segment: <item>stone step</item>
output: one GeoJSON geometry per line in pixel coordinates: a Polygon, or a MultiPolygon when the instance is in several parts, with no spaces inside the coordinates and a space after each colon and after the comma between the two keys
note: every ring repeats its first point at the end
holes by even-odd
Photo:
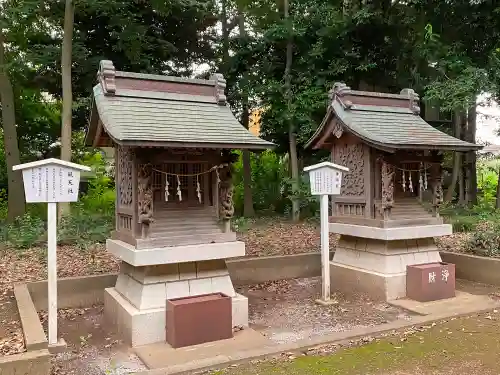
{"type": "Polygon", "coordinates": [[[229,233],[216,233],[194,234],[175,236],[164,236],[138,240],[137,245],[137,249],[161,247],[181,246],[212,243],[236,241],[236,235],[233,231],[229,233]]]}
{"type": "Polygon", "coordinates": [[[217,225],[184,225],[173,227],[175,226],[160,225],[162,226],[151,226],[151,232],[170,232],[174,233],[179,232],[184,232],[189,233],[194,231],[215,232],[220,232],[221,228],[217,225]]]}
{"type": "Polygon", "coordinates": [[[391,211],[394,212],[430,212],[425,209],[423,208],[406,208],[396,207],[392,207],[391,211]]]}
{"type": "Polygon", "coordinates": [[[151,229],[150,234],[151,237],[160,238],[160,237],[171,238],[195,235],[205,235],[218,234],[223,232],[220,228],[209,228],[209,229],[191,228],[191,227],[180,230],[169,229],[165,230],[161,229],[151,229]]]}
{"type": "Polygon", "coordinates": [[[422,213],[428,213],[428,211],[423,209],[405,209],[397,208],[393,208],[392,207],[391,212],[410,213],[417,213],[415,214],[422,213]]]}
{"type": "Polygon", "coordinates": [[[179,229],[187,227],[191,228],[196,227],[204,227],[209,228],[209,227],[213,228],[218,227],[217,221],[213,219],[209,220],[195,220],[185,219],[183,220],[177,220],[173,221],[169,220],[155,220],[151,226],[153,228],[175,228],[179,229]]]}
{"type": "Polygon", "coordinates": [[[431,219],[434,217],[431,215],[423,215],[419,216],[411,215],[391,215],[390,218],[390,220],[401,220],[420,219],[431,219]]]}
{"type": "Polygon", "coordinates": [[[216,229],[220,226],[213,220],[209,222],[199,222],[194,225],[190,223],[182,222],[177,222],[155,221],[151,226],[151,230],[158,229],[166,230],[169,229],[179,229],[181,230],[187,227],[191,228],[194,227],[201,229],[216,229]]]}
{"type": "Polygon", "coordinates": [[[212,212],[173,212],[157,211],[153,211],[153,215],[156,217],[162,218],[166,218],[187,217],[195,217],[193,218],[202,217],[214,217],[216,213],[212,212]]]}

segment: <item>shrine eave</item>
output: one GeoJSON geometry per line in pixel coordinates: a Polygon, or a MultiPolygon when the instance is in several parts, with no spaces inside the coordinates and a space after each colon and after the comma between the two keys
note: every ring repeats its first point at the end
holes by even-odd
{"type": "Polygon", "coordinates": [[[344,133],[351,134],[373,147],[388,152],[394,152],[401,149],[408,150],[429,150],[458,151],[463,152],[480,150],[482,146],[460,140],[436,129],[419,116],[417,107],[412,108],[413,104],[408,96],[401,95],[397,106],[392,106],[390,100],[394,100],[396,95],[388,93],[386,99],[383,93],[372,93],[378,100],[377,105],[369,104],[371,93],[362,92],[344,91],[334,97],[321,124],[307,143],[305,147],[315,149],[328,148],[333,141],[344,133]],[[405,97],[408,102],[408,107],[401,106],[405,97]],[[356,102],[349,101],[343,96],[348,96],[356,102]],[[382,100],[387,99],[388,105],[382,100]]]}

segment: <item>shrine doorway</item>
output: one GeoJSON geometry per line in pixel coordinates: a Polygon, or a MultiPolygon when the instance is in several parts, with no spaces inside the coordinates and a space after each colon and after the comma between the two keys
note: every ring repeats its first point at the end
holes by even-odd
{"type": "Polygon", "coordinates": [[[153,185],[154,203],[155,207],[163,207],[167,209],[172,209],[182,207],[205,207],[211,205],[210,198],[210,182],[211,174],[207,172],[209,167],[207,163],[199,162],[169,162],[153,166],[153,185]]]}

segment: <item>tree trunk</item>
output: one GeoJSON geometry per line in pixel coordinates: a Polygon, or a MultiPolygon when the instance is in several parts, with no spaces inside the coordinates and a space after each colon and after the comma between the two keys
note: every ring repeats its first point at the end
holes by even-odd
{"type": "MultiPolygon", "coordinates": [[[[459,174],[461,163],[461,153],[456,151],[455,150],[453,157],[453,163],[452,176],[451,181],[449,186],[444,200],[448,202],[452,201],[456,190],[459,174]]],[[[460,139],[461,127],[461,123],[462,113],[456,110],[454,117],[454,136],[460,139]]]]}
{"type": "MultiPolygon", "coordinates": [[[[469,197],[467,179],[466,155],[462,155],[461,158],[459,177],[459,205],[463,207],[467,207],[469,197]]],[[[466,111],[462,111],[461,118],[461,135],[460,139],[465,140],[467,136],[467,115],[466,111]]]]}
{"type": "Polygon", "coordinates": [[[289,125],[289,150],[292,186],[292,217],[293,221],[299,221],[300,217],[300,203],[298,195],[299,191],[299,174],[298,167],[296,137],[295,128],[291,111],[292,111],[291,72],[293,53],[293,31],[289,13],[289,0],[284,0],[284,16],[287,28],[287,32],[288,38],[286,48],[286,62],[284,76],[285,95],[287,106],[287,117],[289,125]]]}
{"type": "MultiPolygon", "coordinates": [[[[253,203],[252,188],[251,157],[250,150],[243,150],[243,174],[244,196],[244,217],[250,217],[255,215],[253,203]]],[[[242,73],[242,77],[240,83],[240,88],[242,92],[242,124],[247,130],[249,127],[249,119],[250,115],[249,100],[249,86],[248,73],[246,66],[245,69],[242,73]]],[[[246,42],[247,36],[244,20],[245,21],[243,10],[239,6],[238,11],[238,19],[240,39],[246,42]]]]}
{"type": "Polygon", "coordinates": [[[227,0],[221,0],[221,15],[222,37],[222,43],[223,47],[222,56],[222,73],[227,77],[228,72],[229,68],[229,32],[228,27],[227,4],[227,0]]]}
{"type": "Polygon", "coordinates": [[[8,213],[7,220],[11,223],[16,217],[24,215],[25,209],[25,198],[21,172],[11,170],[14,165],[20,164],[20,154],[18,144],[15,115],[14,96],[12,85],[8,73],[5,55],[4,36],[0,27],[0,100],[2,111],[2,120],[4,136],[4,147],[8,181],[8,213]]]}
{"type": "Polygon", "coordinates": [[[458,187],[459,191],[458,198],[458,205],[463,207],[466,206],[465,181],[464,170],[462,160],[461,161],[459,171],[459,182],[458,187]]]}
{"type": "MultiPolygon", "coordinates": [[[[62,81],[62,93],[63,101],[61,135],[61,159],[67,161],[71,161],[71,145],[72,123],[72,85],[71,78],[72,74],[71,70],[72,64],[72,46],[74,15],[74,5],[73,0],[66,0],[65,8],[64,31],[62,47],[61,65],[62,81]]],[[[69,213],[69,203],[62,204],[59,204],[60,214],[65,214],[69,213]]]]}
{"type": "MultiPolygon", "coordinates": [[[[477,162],[476,151],[471,151],[466,154],[467,168],[467,182],[468,200],[468,204],[471,206],[477,205],[477,162]]],[[[477,117],[476,106],[475,104],[468,109],[467,124],[466,141],[471,143],[475,143],[476,133],[476,123],[477,117]]]]}

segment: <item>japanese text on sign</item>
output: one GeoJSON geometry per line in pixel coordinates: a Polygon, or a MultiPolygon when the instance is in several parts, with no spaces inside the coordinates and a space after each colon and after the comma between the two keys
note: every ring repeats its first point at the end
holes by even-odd
{"type": "MultiPolygon", "coordinates": [[[[447,268],[443,268],[441,271],[441,280],[445,282],[448,282],[448,279],[450,275],[449,271],[447,268]]],[[[429,272],[428,277],[428,282],[429,284],[434,283],[436,283],[436,272],[429,272]]]]}
{"type": "Polygon", "coordinates": [[[69,202],[77,200],[79,177],[79,172],[67,167],[56,165],[48,165],[25,170],[23,172],[24,176],[26,197],[28,202],[69,202]]]}

